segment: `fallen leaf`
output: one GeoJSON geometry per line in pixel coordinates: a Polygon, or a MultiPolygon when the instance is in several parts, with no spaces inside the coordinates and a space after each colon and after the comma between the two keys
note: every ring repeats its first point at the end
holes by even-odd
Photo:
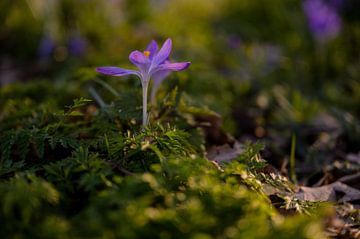
{"type": "Polygon", "coordinates": [[[360,166],[360,152],[357,154],[355,154],[351,153],[346,156],[346,160],[350,161],[352,163],[359,164],[360,166]]]}
{"type": "Polygon", "coordinates": [[[234,159],[242,153],[244,152],[244,148],[243,147],[240,143],[236,142],[237,143],[234,143],[233,147],[227,144],[220,146],[214,146],[210,148],[207,152],[207,158],[212,161],[219,163],[229,162],[234,159]]]}
{"type": "Polygon", "coordinates": [[[339,179],[338,181],[347,185],[354,188],[359,189],[360,189],[360,172],[358,173],[350,175],[347,175],[339,179]]]}
{"type": "Polygon", "coordinates": [[[360,190],[350,187],[340,182],[336,182],[331,184],[320,187],[299,187],[299,191],[295,195],[298,199],[302,200],[311,201],[315,202],[316,201],[342,202],[349,202],[353,201],[360,200],[360,190]]]}

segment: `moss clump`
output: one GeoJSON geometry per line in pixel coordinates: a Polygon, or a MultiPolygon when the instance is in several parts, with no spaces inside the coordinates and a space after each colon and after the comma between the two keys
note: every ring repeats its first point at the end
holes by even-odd
{"type": "MultiPolygon", "coordinates": [[[[121,118],[121,114],[116,114],[116,100],[105,107],[99,108],[91,101],[81,98],[76,100],[64,110],[56,99],[44,95],[40,105],[37,99],[28,98],[29,105],[17,107],[27,94],[26,88],[33,89],[35,83],[23,88],[17,99],[11,99],[2,94],[1,102],[2,114],[0,118],[1,126],[0,195],[0,237],[5,238],[271,238],[325,238],[322,232],[321,218],[299,215],[285,219],[274,210],[264,193],[256,172],[264,163],[253,160],[262,147],[250,144],[239,159],[220,167],[205,158],[205,140],[200,128],[196,127],[196,118],[200,115],[211,115],[210,111],[192,106],[188,106],[185,99],[173,92],[155,110],[159,123],[142,130],[136,123],[136,119],[121,118]],[[173,119],[174,126],[167,124],[173,119]]],[[[49,84],[43,91],[52,90],[49,84]]],[[[65,98],[68,91],[64,90],[65,98]]]]}

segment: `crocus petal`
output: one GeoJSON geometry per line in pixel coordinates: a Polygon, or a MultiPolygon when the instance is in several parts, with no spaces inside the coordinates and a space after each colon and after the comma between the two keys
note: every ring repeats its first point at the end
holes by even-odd
{"type": "Polygon", "coordinates": [[[158,71],[152,75],[152,79],[154,83],[153,83],[154,85],[161,84],[161,83],[164,79],[170,75],[171,71],[167,70],[161,70],[163,71],[158,71]]]}
{"type": "Polygon", "coordinates": [[[146,51],[149,51],[150,53],[149,58],[150,60],[153,59],[153,58],[155,55],[158,49],[158,45],[156,41],[154,40],[152,40],[149,44],[146,49],[146,51]]]}
{"type": "MultiPolygon", "coordinates": [[[[171,72],[170,70],[159,70],[154,73],[153,73],[151,77],[154,83],[154,85],[159,84],[167,77],[168,77],[171,72]]],[[[169,64],[171,63],[168,59],[166,60],[165,60],[164,64],[169,64]]]]}
{"type": "Polygon", "coordinates": [[[153,83],[150,98],[152,103],[156,102],[155,101],[156,94],[161,84],[166,77],[170,75],[171,71],[167,70],[162,70],[164,71],[159,71],[153,74],[152,77],[153,83]]]}
{"type": "Polygon", "coordinates": [[[140,71],[144,74],[149,71],[150,63],[151,63],[149,59],[144,54],[139,51],[132,51],[129,56],[129,60],[140,69],[140,71]]]}
{"type": "Polygon", "coordinates": [[[189,67],[189,65],[192,63],[188,62],[179,62],[177,63],[165,63],[158,66],[153,70],[153,74],[155,74],[157,72],[166,70],[171,71],[180,71],[184,70],[189,67]]]}
{"type": "Polygon", "coordinates": [[[171,39],[167,39],[160,50],[159,51],[154,57],[152,60],[152,68],[154,68],[165,61],[169,57],[172,47],[172,43],[171,39]]]}
{"type": "Polygon", "coordinates": [[[121,68],[108,66],[109,67],[100,67],[96,68],[96,71],[103,74],[114,76],[120,76],[131,75],[135,75],[140,76],[139,72],[133,70],[129,70],[121,68]]]}
{"type": "Polygon", "coordinates": [[[142,52],[138,51],[134,51],[132,52],[131,52],[129,56],[129,60],[134,64],[137,65],[141,65],[150,63],[150,61],[142,52]]]}

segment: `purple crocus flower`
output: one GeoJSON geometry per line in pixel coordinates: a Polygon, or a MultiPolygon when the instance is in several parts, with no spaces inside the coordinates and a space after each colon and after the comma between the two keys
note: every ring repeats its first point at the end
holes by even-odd
{"type": "Polygon", "coordinates": [[[41,40],[38,49],[38,55],[41,60],[46,60],[50,58],[53,53],[53,52],[55,48],[55,42],[52,38],[48,36],[44,36],[41,40]]]}
{"type": "Polygon", "coordinates": [[[96,68],[97,72],[108,75],[115,76],[135,75],[139,77],[141,81],[142,85],[143,95],[143,126],[147,125],[147,101],[148,87],[150,79],[161,75],[162,74],[166,75],[167,72],[176,71],[180,71],[186,69],[190,64],[190,62],[185,62],[171,63],[167,61],[171,51],[172,47],[172,43],[171,39],[167,39],[159,51],[158,50],[158,45],[154,40],[149,44],[144,52],[136,51],[131,52],[129,56],[129,60],[136,66],[137,66],[138,70],[130,70],[112,66],[96,68]]]}
{"type": "Polygon", "coordinates": [[[322,0],[305,0],[303,6],[306,15],[308,19],[310,29],[314,35],[315,38],[321,42],[331,39],[337,36],[340,32],[342,25],[342,21],[335,8],[327,4],[322,0]]]}
{"type": "Polygon", "coordinates": [[[87,47],[87,43],[86,39],[85,39],[79,35],[74,35],[69,39],[68,46],[69,51],[71,55],[78,56],[78,57],[82,56],[86,53],[87,47]]]}
{"type": "Polygon", "coordinates": [[[340,9],[344,6],[345,2],[344,0],[329,0],[328,3],[329,1],[329,5],[337,9],[340,9]]]}

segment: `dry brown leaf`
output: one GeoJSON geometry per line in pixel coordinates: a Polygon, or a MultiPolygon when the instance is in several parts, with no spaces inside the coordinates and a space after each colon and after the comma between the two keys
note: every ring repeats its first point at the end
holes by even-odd
{"type": "Polygon", "coordinates": [[[240,143],[236,142],[237,143],[234,143],[233,147],[227,144],[220,146],[214,146],[209,149],[207,153],[207,158],[212,161],[214,161],[218,163],[222,163],[229,162],[234,159],[242,153],[243,153],[244,149],[242,145],[240,143]]]}
{"type": "Polygon", "coordinates": [[[350,175],[347,175],[339,179],[338,181],[343,183],[347,185],[356,189],[360,189],[360,172],[358,173],[350,175]]]}
{"type": "Polygon", "coordinates": [[[351,153],[346,156],[346,158],[349,162],[353,163],[358,164],[360,165],[360,152],[356,154],[351,153]]]}
{"type": "Polygon", "coordinates": [[[349,202],[357,200],[360,200],[360,190],[350,187],[340,182],[336,182],[331,184],[320,187],[300,187],[298,192],[296,193],[296,197],[301,200],[312,201],[318,201],[341,202],[349,202]]]}

